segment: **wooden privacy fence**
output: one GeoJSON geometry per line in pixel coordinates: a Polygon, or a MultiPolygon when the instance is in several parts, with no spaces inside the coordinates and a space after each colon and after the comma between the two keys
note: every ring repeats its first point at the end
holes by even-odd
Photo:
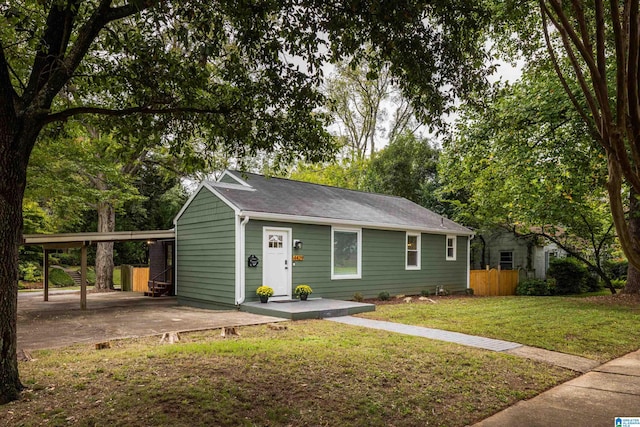
{"type": "Polygon", "coordinates": [[[122,290],[125,291],[144,292],[148,291],[149,271],[149,267],[141,267],[141,268],[124,265],[121,268],[121,272],[122,290]]]}
{"type": "Polygon", "coordinates": [[[474,295],[487,296],[502,296],[515,295],[515,290],[519,281],[519,270],[514,270],[487,269],[485,270],[470,270],[470,286],[474,291],[474,295]]]}

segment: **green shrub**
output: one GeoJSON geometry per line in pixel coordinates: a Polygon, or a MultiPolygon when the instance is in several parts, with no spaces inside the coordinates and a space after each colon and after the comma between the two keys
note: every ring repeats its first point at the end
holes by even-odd
{"type": "Polygon", "coordinates": [[[73,286],[74,282],[72,278],[63,270],[59,268],[52,268],[49,273],[49,283],[54,287],[60,287],[73,286]]]}
{"type": "Polygon", "coordinates": [[[53,253],[51,257],[52,264],[57,265],[72,266],[76,266],[80,265],[80,260],[77,254],[65,253],[53,253]]]}
{"type": "Polygon", "coordinates": [[[466,296],[467,295],[472,296],[474,295],[474,289],[472,288],[467,288],[465,291],[466,296]]]}
{"type": "Polygon", "coordinates": [[[424,288],[421,292],[421,296],[426,297],[430,296],[430,294],[429,290],[425,289],[424,288]]]}
{"type": "Polygon", "coordinates": [[[585,281],[584,286],[586,292],[595,292],[601,290],[603,287],[598,276],[592,272],[590,270],[586,277],[585,281]]]}
{"type": "Polygon", "coordinates": [[[389,292],[385,291],[383,291],[378,294],[378,298],[382,301],[386,301],[390,299],[390,295],[389,292]]]}
{"type": "Polygon", "coordinates": [[[364,300],[363,296],[360,292],[356,292],[353,297],[353,300],[357,302],[362,302],[364,300]]]}
{"type": "Polygon", "coordinates": [[[546,281],[539,279],[528,279],[519,283],[516,288],[516,295],[527,296],[545,296],[552,295],[552,289],[546,281]]]}
{"type": "Polygon", "coordinates": [[[612,279],[611,281],[614,288],[617,289],[621,289],[625,287],[626,285],[626,280],[620,279],[612,279]]]}
{"type": "Polygon", "coordinates": [[[606,275],[612,279],[622,280],[626,280],[627,276],[628,265],[628,261],[624,260],[606,260],[603,264],[603,269],[606,275]]]}
{"type": "Polygon", "coordinates": [[[87,284],[90,285],[95,285],[96,281],[96,276],[95,269],[91,268],[88,268],[87,271],[87,284]]]}
{"type": "Polygon", "coordinates": [[[41,280],[41,274],[42,274],[40,265],[36,263],[32,262],[19,262],[19,279],[28,282],[36,282],[41,280]]]}
{"type": "Polygon", "coordinates": [[[556,258],[551,261],[549,269],[547,272],[547,276],[554,278],[556,282],[555,291],[556,295],[578,294],[587,288],[587,280],[589,273],[586,267],[580,262],[573,258],[556,258]]]}

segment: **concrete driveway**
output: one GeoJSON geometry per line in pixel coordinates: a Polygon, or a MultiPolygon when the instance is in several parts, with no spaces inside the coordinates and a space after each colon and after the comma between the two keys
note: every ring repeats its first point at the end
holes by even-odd
{"type": "Polygon", "coordinates": [[[180,332],[213,329],[232,326],[251,325],[284,321],[279,318],[240,312],[236,310],[218,311],[192,308],[178,305],[176,299],[171,297],[150,298],[139,293],[127,292],[90,293],[87,296],[87,310],[80,310],[80,292],[55,291],[50,293],[48,302],[44,302],[42,292],[26,293],[18,293],[18,349],[30,350],[61,347],[78,343],[93,343],[116,339],[158,335],[167,332],[180,332]]]}

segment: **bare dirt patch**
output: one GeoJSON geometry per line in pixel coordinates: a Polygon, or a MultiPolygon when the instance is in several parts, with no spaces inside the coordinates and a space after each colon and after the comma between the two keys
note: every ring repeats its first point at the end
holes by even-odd
{"type": "Polygon", "coordinates": [[[636,294],[627,294],[619,293],[615,295],[607,295],[586,297],[582,299],[592,303],[604,305],[633,306],[638,306],[640,309],[640,295],[636,294]]]}

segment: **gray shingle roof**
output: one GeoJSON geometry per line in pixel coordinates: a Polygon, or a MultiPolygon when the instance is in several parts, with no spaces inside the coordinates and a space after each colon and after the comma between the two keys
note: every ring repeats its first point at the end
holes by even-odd
{"type": "Polygon", "coordinates": [[[256,212],[301,217],[324,218],[335,224],[341,220],[351,223],[356,222],[365,227],[369,225],[378,228],[382,226],[420,230],[427,230],[435,232],[469,235],[472,231],[406,199],[399,197],[358,191],[279,178],[267,177],[256,174],[227,171],[228,174],[250,185],[254,191],[244,185],[219,182],[207,182],[207,184],[242,212],[256,212]]]}

